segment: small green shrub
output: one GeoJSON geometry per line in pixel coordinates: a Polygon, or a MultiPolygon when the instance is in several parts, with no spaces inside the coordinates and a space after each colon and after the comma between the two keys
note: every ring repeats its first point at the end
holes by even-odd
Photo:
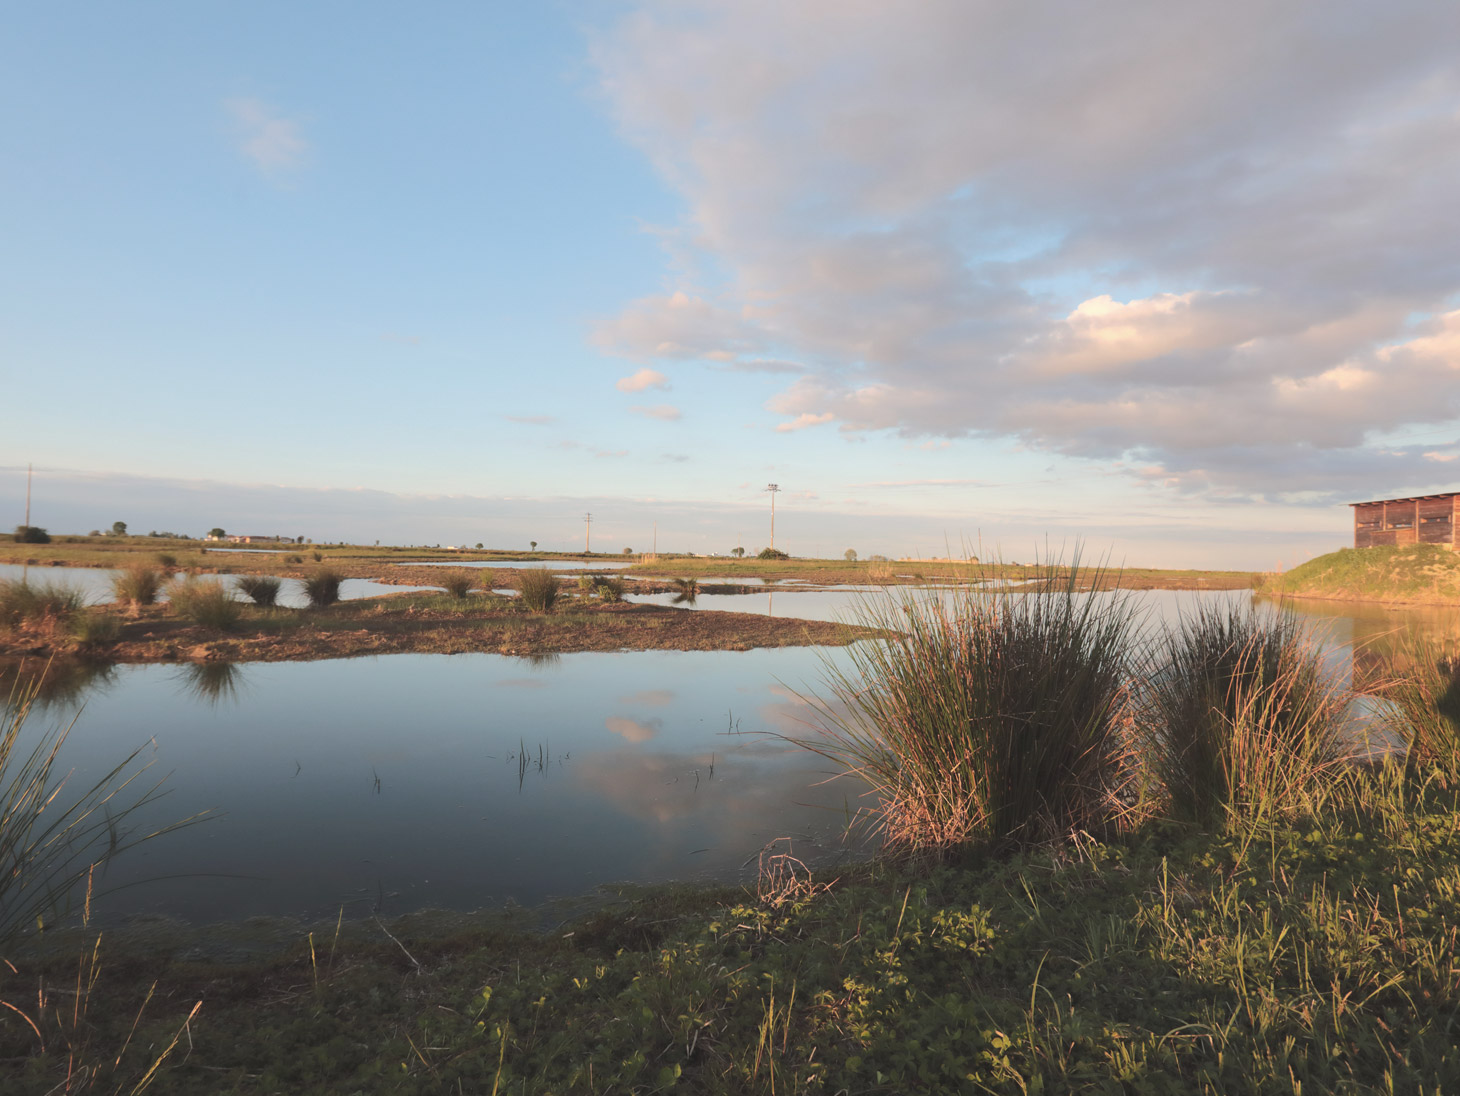
{"type": "Polygon", "coordinates": [[[113,580],[112,584],[116,600],[121,603],[128,604],[134,609],[154,603],[161,591],[166,578],[160,570],[148,564],[135,563],[122,570],[113,580]]]}
{"type": "Polygon", "coordinates": [[[318,550],[313,550],[310,554],[314,562],[323,562],[324,556],[322,552],[318,550]]]}
{"type": "Polygon", "coordinates": [[[243,594],[251,599],[256,606],[270,607],[276,605],[281,583],[280,579],[272,576],[244,575],[237,580],[237,587],[243,594]]]}
{"type": "Polygon", "coordinates": [[[441,584],[448,594],[455,599],[466,599],[477,581],[477,576],[467,570],[456,570],[447,572],[441,577],[441,584]]]}
{"type": "Polygon", "coordinates": [[[764,548],[758,554],[758,558],[764,560],[787,560],[790,558],[788,554],[780,550],[772,548],[764,548]]]}
{"type": "Polygon", "coordinates": [[[594,577],[590,575],[580,575],[577,579],[577,590],[579,600],[585,602],[591,599],[594,595],[596,584],[594,577]]]}
{"type": "Polygon", "coordinates": [[[623,601],[627,583],[619,576],[603,576],[596,579],[596,591],[600,600],[606,603],[618,603],[623,601]]]}
{"type": "Polygon", "coordinates": [[[220,581],[188,577],[175,580],[167,587],[169,602],[174,613],[202,626],[225,630],[236,625],[242,614],[242,608],[220,581]]]}
{"type": "Polygon", "coordinates": [[[301,564],[305,561],[302,555],[295,553],[290,553],[284,557],[284,562],[292,564],[301,564]]]}
{"type": "Polygon", "coordinates": [[[51,542],[51,538],[46,529],[27,525],[17,525],[12,539],[17,543],[43,544],[51,542]]]}
{"type": "Polygon", "coordinates": [[[559,578],[546,568],[527,568],[519,571],[517,577],[517,583],[524,605],[532,612],[546,613],[552,609],[558,598],[561,586],[559,578]]]}
{"type": "Polygon", "coordinates": [[[339,599],[340,589],[344,577],[334,570],[327,568],[320,568],[303,579],[304,592],[312,608],[323,608],[335,604],[339,599]]]}
{"type": "Polygon", "coordinates": [[[47,584],[32,584],[22,580],[0,580],[0,630],[7,633],[24,632],[42,635],[52,635],[69,627],[73,619],[85,606],[84,595],[67,587],[47,584]]]}

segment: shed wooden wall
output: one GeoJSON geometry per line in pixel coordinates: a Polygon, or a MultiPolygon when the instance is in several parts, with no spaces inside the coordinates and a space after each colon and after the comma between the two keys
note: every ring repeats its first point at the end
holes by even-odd
{"type": "Polygon", "coordinates": [[[1387,545],[1427,544],[1456,545],[1457,504],[1460,496],[1449,495],[1436,498],[1371,502],[1354,506],[1354,546],[1358,548],[1387,545]]]}

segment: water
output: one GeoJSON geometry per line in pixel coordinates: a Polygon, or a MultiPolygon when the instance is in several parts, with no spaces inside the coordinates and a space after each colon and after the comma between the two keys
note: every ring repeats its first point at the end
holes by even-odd
{"type": "MultiPolygon", "coordinates": [[[[219,818],[134,849],[111,866],[104,905],[108,916],[157,912],[205,923],[262,914],[324,917],[398,913],[430,906],[460,910],[583,893],[609,881],[745,880],[766,841],[795,834],[795,853],[814,865],[848,853],[841,840],[849,809],[859,806],[858,787],[846,779],[823,783],[829,764],[773,735],[809,733],[810,710],[796,695],[819,691],[825,665],[847,666],[845,649],[782,648],[744,652],[576,653],[533,661],[497,655],[403,655],[303,663],[57,667],[53,697],[34,727],[66,722],[84,705],[63,759],[75,785],[154,738],[156,768],[171,792],[143,820],[155,826],[213,808],[219,818]]],[[[1346,675],[1405,630],[1460,635],[1460,610],[1401,611],[1306,601],[1299,611],[1323,633],[1334,669],[1346,675]]],[[[846,619],[873,590],[777,590],[744,595],[701,595],[695,611],[719,608],[818,619],[846,619]]],[[[1147,628],[1173,623],[1200,607],[1250,601],[1248,592],[1152,592],[1138,595],[1147,628]]],[[[43,578],[102,575],[80,569],[44,569],[43,578]]],[[[902,589],[898,596],[937,597],[941,592],[902,589]]]]}
{"type": "Polygon", "coordinates": [[[618,570],[631,566],[631,562],[622,561],[614,562],[606,561],[542,560],[444,561],[439,560],[397,561],[393,566],[434,566],[456,568],[516,569],[537,568],[547,569],[555,573],[582,570],[618,570]]]}
{"type": "Polygon", "coordinates": [[[744,652],[658,652],[566,655],[538,662],[496,655],[419,655],[243,666],[121,666],[79,683],[36,719],[65,722],[85,702],[62,759],[78,787],[139,744],[156,738],[155,771],[168,774],[169,795],[137,821],[156,825],[214,808],[221,817],[139,846],[113,864],[106,882],[108,915],[162,913],[195,921],[236,920],[258,914],[313,916],[394,914],[426,907],[467,909],[583,893],[610,880],[739,879],[767,841],[796,834],[795,854],[812,863],[840,849],[850,784],[817,785],[828,766],[817,757],[759,732],[797,733],[807,713],[791,689],[819,675],[817,650],[784,648],[744,652]]]}
{"type": "MultiPolygon", "coordinates": [[[[33,584],[59,585],[82,592],[90,604],[107,604],[115,601],[112,584],[119,573],[117,569],[28,567],[10,564],[0,564],[0,580],[28,580],[33,584]]],[[[384,584],[373,580],[349,578],[341,581],[340,600],[350,600],[412,591],[441,590],[441,587],[384,584]]],[[[277,604],[287,608],[305,608],[309,603],[299,579],[282,578],[277,604]]],[[[249,600],[237,592],[238,575],[205,575],[204,580],[219,581],[234,594],[235,600],[249,600]]]]}

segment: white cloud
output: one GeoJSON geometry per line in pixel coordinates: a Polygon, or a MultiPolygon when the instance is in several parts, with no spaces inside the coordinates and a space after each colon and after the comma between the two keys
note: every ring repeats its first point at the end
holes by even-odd
{"type": "MultiPolygon", "coordinates": [[[[1460,417],[1460,321],[1457,317],[1460,166],[1460,6],[1401,0],[1376,8],[1363,0],[1282,6],[1247,0],[1218,5],[1012,5],[944,0],[885,5],[825,0],[705,0],[692,6],[647,0],[594,46],[604,88],[623,128],[685,202],[679,268],[725,273],[720,283],[633,301],[595,333],[600,345],[629,356],[695,359],[738,370],[763,360],[811,363],[769,405],[790,429],[834,416],[845,431],[894,430],[912,439],[999,435],[1051,451],[1129,461],[1206,491],[1381,490],[1401,473],[1365,441],[1376,433],[1460,417]]],[[[1441,476],[1443,467],[1406,450],[1403,475],[1441,476]]]]}
{"type": "Polygon", "coordinates": [[[630,376],[619,379],[616,383],[616,387],[621,391],[630,393],[643,391],[652,388],[666,389],[670,387],[667,377],[658,371],[645,367],[630,376]]]}
{"type": "Polygon", "coordinates": [[[835,417],[833,413],[829,412],[818,414],[807,412],[799,415],[792,420],[778,424],[775,428],[777,432],[791,432],[826,423],[832,421],[835,417]]]}
{"type": "Polygon", "coordinates": [[[635,405],[629,408],[631,413],[645,417],[666,421],[676,421],[682,417],[682,412],[677,407],[667,404],[658,404],[653,406],[635,405]]]}
{"type": "Polygon", "coordinates": [[[280,114],[256,98],[234,98],[226,101],[225,106],[234,121],[239,149],[256,167],[267,174],[282,173],[302,166],[310,147],[300,131],[298,122],[280,114]]]}

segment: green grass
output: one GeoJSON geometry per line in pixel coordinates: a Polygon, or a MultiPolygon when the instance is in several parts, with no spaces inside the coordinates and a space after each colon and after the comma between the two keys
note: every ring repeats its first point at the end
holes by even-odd
{"type": "Polygon", "coordinates": [[[171,608],[174,613],[202,626],[222,630],[232,629],[242,617],[243,607],[219,581],[188,576],[171,581],[166,590],[171,608]]]}
{"type": "Polygon", "coordinates": [[[121,623],[116,616],[99,609],[79,611],[72,617],[69,624],[69,631],[78,648],[85,652],[96,652],[112,644],[120,637],[121,623]]]}
{"type": "Polygon", "coordinates": [[[550,611],[558,599],[561,591],[561,584],[559,578],[546,568],[522,568],[516,576],[516,582],[524,605],[532,612],[543,613],[550,611]]]}
{"type": "Polygon", "coordinates": [[[311,607],[322,608],[335,604],[339,599],[340,586],[344,577],[338,572],[327,567],[318,569],[303,577],[303,589],[311,607]]]}
{"type": "Polygon", "coordinates": [[[1309,597],[1417,603],[1460,603],[1460,554],[1435,545],[1414,545],[1402,547],[1377,547],[1361,549],[1344,549],[1318,557],[1268,581],[1263,591],[1309,597]]]}
{"type": "Polygon", "coordinates": [[[1406,755],[1412,765],[1434,766],[1450,781],[1460,780],[1460,664],[1453,641],[1448,644],[1436,639],[1407,633],[1400,639],[1399,646],[1390,663],[1390,679],[1382,692],[1392,704],[1390,724],[1406,747],[1406,755]]]}
{"type": "Polygon", "coordinates": [[[276,577],[257,575],[245,575],[239,577],[237,581],[238,589],[256,605],[262,607],[272,607],[276,605],[282,581],[276,577]]]}

